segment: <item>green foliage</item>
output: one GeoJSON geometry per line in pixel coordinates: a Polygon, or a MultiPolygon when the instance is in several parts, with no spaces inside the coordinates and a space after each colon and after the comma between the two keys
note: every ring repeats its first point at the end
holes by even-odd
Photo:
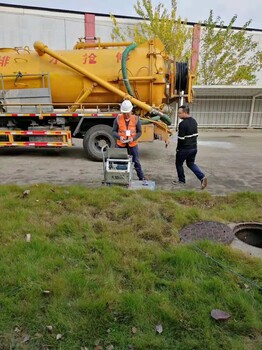
{"type": "MultiPolygon", "coordinates": [[[[125,34],[122,29],[119,25],[115,17],[111,14],[110,15],[110,16],[113,22],[113,29],[111,35],[111,39],[114,41],[125,41],[127,40],[125,34]]],[[[130,29],[128,26],[127,31],[128,31],[127,35],[129,38],[133,36],[130,33],[130,29]]],[[[133,37],[131,40],[134,41],[133,37]]]]}
{"type": "Polygon", "coordinates": [[[193,191],[172,192],[154,191],[133,191],[116,187],[87,188],[79,186],[63,187],[44,185],[32,185],[28,197],[22,198],[23,188],[16,186],[0,186],[1,257],[0,272],[0,350],[73,349],[96,348],[125,350],[132,347],[139,350],[176,350],[187,349],[228,350],[260,349],[262,327],[262,310],[261,295],[257,287],[240,278],[245,277],[262,287],[262,264],[260,260],[252,259],[228,247],[208,242],[186,245],[179,243],[178,231],[186,225],[201,220],[216,220],[221,222],[257,221],[262,221],[262,193],[241,193],[228,196],[212,196],[207,192],[198,193],[193,191]],[[229,312],[232,316],[228,321],[221,323],[214,321],[210,316],[211,310],[216,308],[229,312]],[[160,324],[164,331],[158,335],[155,327],[160,324]],[[31,234],[31,242],[25,240],[25,234],[31,234]],[[53,331],[48,330],[46,326],[53,326],[53,331]],[[215,262],[222,262],[224,269],[215,262]],[[62,339],[57,339],[58,334],[62,335],[62,339]],[[238,275],[232,274],[230,270],[235,271],[238,275]]]}
{"type": "MultiPolygon", "coordinates": [[[[211,9],[209,17],[204,23],[205,24],[202,28],[201,49],[196,80],[196,84],[209,85],[242,85],[255,84],[256,80],[256,74],[262,67],[262,54],[258,49],[258,42],[254,41],[246,30],[252,20],[246,22],[241,29],[236,30],[232,29],[237,18],[236,15],[232,17],[228,26],[224,26],[224,23],[219,16],[215,20],[211,9]]],[[[177,0],[172,0],[172,9],[170,13],[161,2],[153,10],[151,0],[138,1],[134,7],[138,15],[142,18],[142,22],[130,26],[125,30],[118,24],[115,18],[111,15],[113,22],[113,28],[111,36],[113,40],[118,40],[125,41],[127,37],[137,43],[141,43],[156,36],[159,37],[163,44],[167,53],[174,57],[178,61],[183,61],[191,57],[192,53],[191,45],[192,29],[186,25],[186,20],[182,21],[180,17],[177,18],[177,0]]]]}
{"type": "Polygon", "coordinates": [[[176,7],[176,0],[172,0],[172,6],[170,14],[161,2],[154,9],[150,0],[144,0],[140,1],[138,0],[134,7],[138,15],[142,18],[142,22],[135,24],[131,27],[127,28],[126,32],[120,27],[115,18],[111,15],[113,22],[113,28],[111,36],[113,40],[118,40],[125,41],[127,37],[139,44],[155,37],[159,37],[165,47],[166,52],[178,60],[183,60],[191,56],[191,50],[189,42],[192,35],[192,28],[188,27],[186,21],[177,16],[176,7]]]}
{"type": "Polygon", "coordinates": [[[198,69],[198,84],[209,85],[226,85],[239,84],[246,85],[255,83],[255,73],[261,69],[261,61],[259,61],[258,43],[253,40],[251,35],[247,35],[246,28],[250,25],[251,20],[245,23],[241,30],[236,30],[232,29],[237,18],[236,14],[231,20],[228,26],[224,29],[224,23],[219,16],[215,20],[211,10],[209,17],[205,22],[205,26],[202,28],[201,51],[201,57],[198,69]]]}

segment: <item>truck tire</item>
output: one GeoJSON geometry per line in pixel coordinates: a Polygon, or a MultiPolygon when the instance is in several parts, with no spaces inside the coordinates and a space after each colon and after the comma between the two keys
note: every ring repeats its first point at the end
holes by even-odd
{"type": "Polygon", "coordinates": [[[102,125],[97,125],[90,128],[86,133],[83,140],[83,145],[84,151],[87,157],[91,160],[98,161],[102,161],[102,155],[101,150],[103,146],[108,145],[108,147],[113,148],[115,147],[116,143],[114,138],[112,135],[112,127],[111,127],[107,125],[100,124],[102,125]]]}

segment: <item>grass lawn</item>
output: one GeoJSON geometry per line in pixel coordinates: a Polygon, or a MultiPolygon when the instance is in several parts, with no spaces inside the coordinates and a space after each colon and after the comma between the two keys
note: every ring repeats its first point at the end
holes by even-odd
{"type": "Polygon", "coordinates": [[[178,232],[185,226],[198,221],[217,221],[225,223],[252,221],[262,222],[262,193],[240,193],[227,196],[212,196],[207,192],[132,191],[116,187],[106,187],[94,189],[78,186],[69,187],[42,185],[22,187],[12,185],[0,187],[0,350],[95,350],[237,350],[262,350],[262,260],[251,258],[229,247],[206,241],[181,245],[178,232]],[[210,316],[212,309],[219,309],[231,314],[227,321],[216,321],[210,316]],[[29,195],[23,195],[24,190],[30,190],[29,195]]]}

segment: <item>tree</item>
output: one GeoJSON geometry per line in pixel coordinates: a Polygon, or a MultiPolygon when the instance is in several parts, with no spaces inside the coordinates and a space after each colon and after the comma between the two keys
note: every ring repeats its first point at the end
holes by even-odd
{"type": "MultiPolygon", "coordinates": [[[[258,43],[253,40],[251,35],[248,35],[246,29],[250,25],[251,21],[246,22],[240,30],[235,30],[233,26],[237,18],[236,15],[231,19],[228,26],[224,26],[224,22],[218,16],[215,21],[211,10],[209,17],[204,23],[202,27],[201,49],[196,80],[197,84],[211,85],[222,84],[226,85],[237,84],[247,85],[256,83],[256,72],[260,70],[262,66],[261,58],[262,56],[258,49],[258,43]]],[[[141,22],[127,28],[126,32],[122,30],[114,17],[111,15],[113,22],[112,39],[125,41],[127,36],[136,42],[140,43],[153,37],[158,36],[164,44],[166,52],[174,57],[178,62],[190,58],[192,53],[191,42],[192,29],[187,24],[186,20],[182,21],[180,17],[176,18],[177,0],[171,0],[172,9],[170,14],[163,4],[160,4],[153,9],[151,0],[138,1],[134,7],[138,15],[142,18],[141,22]]]]}
{"type": "Polygon", "coordinates": [[[250,25],[251,21],[246,22],[242,28],[238,30],[232,28],[237,18],[236,14],[231,20],[226,28],[223,22],[219,16],[214,21],[213,11],[210,11],[209,18],[205,21],[205,25],[202,29],[202,33],[200,55],[197,77],[197,83],[205,85],[222,85],[243,84],[241,85],[255,84],[256,80],[256,72],[261,68],[260,53],[258,49],[258,43],[253,40],[251,35],[247,34],[246,28],[250,25]]]}
{"type": "Polygon", "coordinates": [[[151,1],[152,0],[142,0],[141,2],[138,0],[134,7],[137,13],[142,19],[141,21],[131,27],[127,27],[126,32],[121,29],[114,16],[110,15],[113,21],[113,29],[110,37],[114,40],[119,40],[126,41],[127,37],[139,44],[154,37],[159,37],[165,47],[166,52],[178,60],[183,60],[191,55],[191,47],[188,40],[191,39],[192,32],[192,28],[186,25],[186,20],[182,21],[180,17],[176,18],[176,8],[177,10],[176,0],[171,0],[172,8],[170,14],[161,2],[154,10],[151,1]]]}

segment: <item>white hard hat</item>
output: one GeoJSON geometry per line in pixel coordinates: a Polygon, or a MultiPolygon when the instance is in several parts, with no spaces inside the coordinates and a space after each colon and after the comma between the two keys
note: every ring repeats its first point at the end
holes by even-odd
{"type": "Polygon", "coordinates": [[[124,113],[130,113],[132,111],[133,107],[132,103],[128,100],[124,100],[121,105],[121,112],[124,113]]]}

